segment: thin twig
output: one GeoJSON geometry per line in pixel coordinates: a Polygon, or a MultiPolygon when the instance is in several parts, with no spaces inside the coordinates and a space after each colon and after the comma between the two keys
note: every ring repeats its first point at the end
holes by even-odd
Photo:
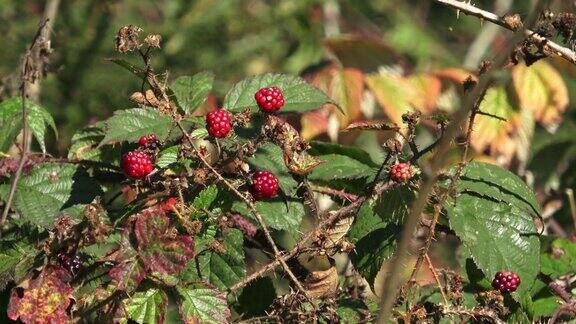
{"type": "Polygon", "coordinates": [[[351,193],[348,193],[343,190],[338,190],[328,187],[321,186],[315,185],[311,185],[312,192],[313,191],[322,194],[333,196],[352,202],[358,199],[358,196],[355,195],[351,193]]]}
{"type": "Polygon", "coordinates": [[[427,263],[429,268],[433,275],[438,286],[440,292],[443,298],[444,302],[446,306],[449,306],[449,302],[443,287],[437,273],[431,260],[427,252],[425,255],[425,259],[427,263]]]}
{"type": "MultiPolygon", "coordinates": [[[[50,36],[48,30],[51,25],[49,19],[54,17],[56,13],[59,1],[51,1],[47,6],[45,16],[24,56],[21,71],[21,76],[20,93],[22,116],[22,150],[17,169],[12,179],[8,196],[0,221],[0,238],[2,235],[2,230],[9,214],[16,192],[17,186],[28,158],[31,138],[29,134],[28,115],[27,105],[26,101],[30,90],[29,88],[37,82],[43,72],[43,65],[42,56],[48,53],[41,53],[41,45],[49,42],[50,36]]],[[[36,85],[35,93],[37,93],[38,85],[36,85]]],[[[49,47],[45,50],[49,51],[49,47]]]]}
{"type": "MultiPolygon", "coordinates": [[[[430,163],[424,175],[426,176],[419,190],[417,199],[414,201],[409,214],[406,219],[401,238],[398,244],[395,257],[392,259],[391,270],[383,285],[385,294],[382,295],[380,313],[378,323],[385,323],[391,316],[392,308],[395,302],[399,287],[401,283],[401,275],[402,271],[399,270],[411,254],[410,247],[413,235],[418,226],[420,217],[424,209],[428,202],[428,197],[435,185],[439,172],[445,161],[446,155],[452,141],[456,136],[460,129],[460,125],[464,122],[482,94],[485,87],[489,84],[494,68],[481,77],[476,87],[464,97],[461,109],[455,112],[451,119],[452,123],[448,126],[444,135],[438,144],[435,155],[431,159],[430,163]]],[[[501,52],[498,57],[494,60],[494,67],[499,67],[503,65],[509,54],[512,47],[521,36],[515,35],[508,43],[508,49],[501,52]]]]}
{"type": "MultiPolygon", "coordinates": [[[[455,0],[434,0],[437,2],[451,7],[465,14],[474,16],[498,25],[512,31],[514,31],[513,27],[508,24],[502,17],[488,11],[483,10],[472,5],[468,2],[464,2],[455,0]]],[[[525,28],[524,34],[537,42],[549,48],[551,52],[573,64],[576,64],[576,53],[568,48],[560,45],[548,39],[537,34],[531,30],[525,28]]]]}
{"type": "Polygon", "coordinates": [[[576,228],[576,204],[574,198],[573,190],[571,189],[566,189],[566,191],[565,191],[568,198],[568,202],[570,207],[570,210],[572,218],[575,228],[576,228]]]}
{"type": "Polygon", "coordinates": [[[194,141],[180,122],[178,120],[177,124],[180,129],[190,144],[192,149],[206,167],[225,185],[239,198],[244,202],[261,226],[267,240],[273,250],[276,260],[278,260],[283,269],[299,290],[307,296],[309,295],[306,290],[290,269],[282,257],[281,253],[272,237],[268,228],[262,217],[251,200],[243,194],[233,185],[222,176],[204,157],[196,148],[194,145],[194,141]]]}

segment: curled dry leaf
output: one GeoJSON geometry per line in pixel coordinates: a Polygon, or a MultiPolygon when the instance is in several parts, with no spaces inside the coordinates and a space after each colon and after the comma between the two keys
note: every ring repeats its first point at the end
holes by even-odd
{"type": "Polygon", "coordinates": [[[305,287],[308,293],[311,298],[320,298],[330,296],[332,296],[337,292],[339,280],[337,270],[335,267],[331,267],[330,269],[322,271],[317,271],[310,273],[306,279],[305,283],[305,287]]]}
{"type": "Polygon", "coordinates": [[[73,288],[67,283],[71,279],[69,274],[64,268],[56,266],[48,266],[35,277],[31,276],[12,290],[7,311],[10,319],[15,320],[19,320],[25,323],[69,323],[69,316],[67,310],[71,303],[73,288]]]}
{"type": "Polygon", "coordinates": [[[365,120],[351,123],[342,131],[361,130],[390,130],[397,131],[401,128],[395,124],[386,121],[376,120],[365,120]]]}
{"type": "Polygon", "coordinates": [[[332,248],[337,245],[348,232],[354,220],[354,216],[341,219],[326,231],[326,238],[323,247],[327,249],[332,248]]]}

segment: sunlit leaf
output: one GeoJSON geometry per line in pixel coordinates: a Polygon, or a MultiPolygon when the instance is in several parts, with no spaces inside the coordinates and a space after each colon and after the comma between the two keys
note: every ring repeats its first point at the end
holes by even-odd
{"type": "Polygon", "coordinates": [[[556,126],[562,119],[562,114],[567,107],[569,102],[569,97],[566,85],[561,75],[557,70],[544,60],[540,60],[528,67],[523,64],[516,65],[512,71],[512,79],[521,109],[526,109],[532,112],[537,120],[546,126],[556,126]]]}
{"type": "Polygon", "coordinates": [[[227,305],[226,294],[219,291],[213,288],[205,287],[198,285],[193,285],[186,287],[179,287],[177,290],[182,300],[179,307],[182,318],[186,324],[200,323],[217,324],[228,323],[231,313],[227,305]]]}

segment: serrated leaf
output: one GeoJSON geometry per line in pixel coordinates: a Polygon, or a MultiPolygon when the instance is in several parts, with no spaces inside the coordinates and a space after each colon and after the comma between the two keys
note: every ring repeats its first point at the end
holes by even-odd
{"type": "Polygon", "coordinates": [[[216,185],[212,185],[207,187],[200,192],[196,198],[195,196],[193,203],[193,207],[198,210],[209,209],[215,201],[217,197],[218,193],[218,189],[216,185]]]}
{"type": "Polygon", "coordinates": [[[26,239],[19,239],[17,240],[4,241],[0,242],[0,289],[4,289],[9,282],[20,282],[32,265],[37,254],[37,250],[35,249],[33,244],[26,239]]]}
{"type": "Polygon", "coordinates": [[[252,282],[242,289],[242,292],[238,298],[238,312],[247,316],[258,316],[266,314],[266,311],[277,297],[275,288],[272,281],[269,277],[262,277],[252,282]]]}
{"type": "Polygon", "coordinates": [[[347,156],[356,160],[362,163],[372,167],[378,167],[379,165],[374,162],[371,157],[369,153],[357,147],[349,146],[345,146],[340,144],[330,143],[324,142],[314,141],[310,143],[311,145],[310,154],[320,156],[330,154],[334,154],[347,156]]]}
{"type": "Polygon", "coordinates": [[[315,168],[309,176],[309,179],[313,181],[317,180],[322,181],[327,181],[339,179],[353,179],[373,177],[376,173],[375,169],[369,166],[347,156],[334,154],[318,156],[325,162],[315,168]]]}
{"type": "Polygon", "coordinates": [[[99,122],[92,126],[89,126],[81,130],[74,134],[71,140],[71,146],[68,153],[68,159],[85,160],[89,160],[108,163],[114,165],[119,165],[119,161],[118,157],[121,153],[121,146],[105,146],[97,148],[98,144],[102,141],[105,135],[105,126],[104,122],[99,122]]]}
{"type": "Polygon", "coordinates": [[[108,271],[108,275],[115,284],[118,290],[131,291],[136,288],[145,277],[146,276],[146,272],[137,260],[137,252],[133,247],[128,236],[125,232],[121,237],[115,250],[105,258],[105,261],[110,261],[114,262],[114,266],[108,271]]]}
{"type": "Polygon", "coordinates": [[[395,251],[396,243],[400,230],[400,226],[393,224],[389,224],[384,227],[373,230],[363,237],[355,242],[356,248],[350,255],[351,262],[359,272],[368,282],[373,289],[374,287],[374,281],[383,263],[391,257],[395,251]]]}
{"type": "Polygon", "coordinates": [[[280,187],[284,194],[290,197],[294,195],[298,184],[293,178],[286,166],[283,160],[283,153],[280,147],[273,144],[266,144],[258,148],[258,149],[254,156],[245,160],[249,165],[256,170],[266,170],[274,174],[278,178],[280,187]]]}
{"type": "MultiPolygon", "coordinates": [[[[0,103],[0,151],[5,152],[10,148],[22,128],[22,99],[19,97],[14,97],[0,103]]],[[[26,106],[28,117],[28,127],[38,142],[42,151],[46,152],[45,142],[46,126],[49,125],[57,136],[57,131],[54,120],[47,110],[31,101],[27,99],[26,106]]]]}
{"type": "Polygon", "coordinates": [[[549,252],[541,254],[541,272],[554,278],[556,278],[576,272],[576,244],[564,238],[559,238],[552,242],[549,252]]]}
{"type": "Polygon", "coordinates": [[[223,106],[234,113],[250,107],[255,108],[257,105],[254,98],[254,94],[261,88],[266,87],[276,86],[282,89],[285,101],[285,105],[280,112],[302,112],[316,109],[327,103],[331,102],[330,98],[322,92],[302,79],[296,76],[280,74],[266,74],[248,78],[234,85],[225,97],[223,106]]]}
{"type": "Polygon", "coordinates": [[[516,272],[522,278],[522,282],[514,296],[518,299],[528,293],[539,270],[539,242],[531,214],[511,204],[483,197],[471,192],[461,193],[454,201],[445,205],[449,217],[450,225],[462,242],[463,247],[472,257],[477,266],[481,269],[488,278],[492,278],[499,271],[508,270],[516,272]]]}
{"type": "MultiPolygon", "coordinates": [[[[47,230],[53,227],[55,218],[58,212],[75,205],[84,205],[92,202],[94,198],[102,194],[100,186],[91,178],[85,170],[76,165],[48,163],[35,166],[27,176],[22,177],[17,186],[14,201],[14,208],[21,214],[23,221],[47,230]]],[[[5,200],[9,193],[9,184],[0,185],[0,197],[5,200]]]]}
{"type": "Polygon", "coordinates": [[[14,320],[18,319],[25,323],[68,323],[69,317],[67,310],[72,301],[72,287],[67,283],[71,279],[67,271],[60,267],[54,266],[46,266],[39,275],[33,278],[32,276],[18,287],[12,289],[10,300],[7,311],[10,319],[14,320]]]}
{"type": "Polygon", "coordinates": [[[123,59],[115,58],[108,58],[110,59],[106,59],[106,60],[114,63],[121,67],[122,67],[128,71],[141,78],[145,78],[146,76],[146,72],[144,69],[140,68],[129,62],[123,59]]]}
{"type": "Polygon", "coordinates": [[[164,168],[178,161],[179,146],[175,145],[177,146],[172,146],[162,150],[159,154],[158,158],[156,161],[156,165],[160,168],[164,168]]]}
{"type": "Polygon", "coordinates": [[[540,208],[532,189],[523,181],[519,177],[507,170],[493,164],[477,162],[472,162],[467,164],[465,169],[458,184],[459,191],[469,191],[495,200],[512,204],[519,208],[527,211],[535,216],[540,214],[540,208]]]}
{"type": "Polygon", "coordinates": [[[533,113],[536,120],[547,126],[553,126],[558,124],[562,119],[562,114],[567,107],[569,102],[569,96],[567,88],[561,74],[551,65],[544,60],[540,60],[529,67],[523,64],[516,65],[512,70],[512,79],[521,109],[525,109],[533,113]]]}
{"type": "Polygon", "coordinates": [[[166,295],[160,288],[151,288],[145,291],[137,292],[126,300],[126,311],[131,319],[140,324],[149,323],[164,323],[165,316],[168,300],[166,295]]]}
{"type": "Polygon", "coordinates": [[[177,78],[171,85],[171,89],[176,97],[178,104],[183,110],[185,114],[189,114],[196,110],[206,99],[212,88],[214,77],[213,73],[207,72],[203,72],[190,76],[182,76],[177,78]]]}
{"type": "Polygon", "coordinates": [[[360,299],[346,298],[348,299],[337,300],[337,306],[336,311],[338,315],[341,322],[348,323],[358,323],[363,321],[369,313],[368,308],[364,302],[360,299]]]}
{"type": "Polygon", "coordinates": [[[170,220],[166,215],[162,209],[153,207],[144,210],[139,213],[134,225],[134,232],[138,246],[138,254],[143,266],[147,269],[149,273],[155,272],[162,276],[172,275],[180,271],[194,256],[194,242],[191,236],[179,234],[170,220]]]}
{"type": "Polygon", "coordinates": [[[164,140],[169,134],[172,124],[171,118],[155,109],[146,107],[147,108],[135,108],[116,111],[113,116],[106,121],[106,134],[100,145],[103,145],[115,141],[137,141],[141,136],[153,133],[161,140],[164,140]]]}
{"type": "Polygon", "coordinates": [[[200,271],[200,276],[198,276],[196,265],[189,264],[183,272],[183,276],[187,281],[196,280],[202,278],[218,288],[225,289],[233,285],[242,279],[246,273],[246,269],[243,245],[243,235],[241,231],[237,229],[229,229],[224,232],[217,238],[215,237],[216,233],[215,227],[209,227],[203,235],[197,237],[196,249],[200,251],[205,250],[211,242],[217,239],[221,242],[226,252],[223,255],[216,252],[209,251],[198,256],[198,260],[200,271]]]}
{"type": "MultiPolygon", "coordinates": [[[[256,202],[256,209],[262,216],[266,224],[272,228],[278,230],[284,230],[292,234],[298,233],[297,232],[305,212],[303,204],[296,200],[290,200],[286,201],[279,197],[272,200],[262,201],[256,202]]],[[[255,218],[245,205],[244,202],[236,201],[233,205],[232,210],[253,219],[255,218]]]]}
{"type": "Polygon", "coordinates": [[[187,287],[178,287],[177,290],[182,299],[179,307],[182,318],[186,324],[199,323],[211,323],[216,324],[227,323],[231,315],[230,311],[227,305],[226,294],[212,288],[194,285],[187,287]]]}

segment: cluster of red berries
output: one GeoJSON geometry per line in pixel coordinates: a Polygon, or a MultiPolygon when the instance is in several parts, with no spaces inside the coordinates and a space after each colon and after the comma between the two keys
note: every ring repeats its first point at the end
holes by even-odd
{"type": "Polygon", "coordinates": [[[252,185],[251,190],[253,195],[255,199],[260,200],[272,198],[276,197],[278,192],[279,186],[279,182],[277,178],[271,173],[267,171],[256,171],[252,177],[252,185]]]}
{"type": "Polygon", "coordinates": [[[410,180],[412,176],[412,171],[410,163],[397,163],[391,166],[389,171],[390,179],[396,182],[402,183],[406,182],[410,180]]]}
{"type": "Polygon", "coordinates": [[[520,278],[515,272],[509,271],[500,271],[502,272],[497,272],[492,282],[492,287],[498,290],[502,293],[507,293],[516,291],[521,282],[520,278]]]}
{"type": "Polygon", "coordinates": [[[223,109],[217,109],[217,110],[210,112],[206,115],[206,127],[210,136],[217,138],[223,138],[227,136],[231,130],[231,114],[227,110],[223,109]]]}
{"type": "Polygon", "coordinates": [[[148,175],[153,171],[154,167],[152,160],[150,156],[144,152],[137,150],[125,153],[122,157],[122,161],[121,165],[124,172],[128,177],[135,179],[140,179],[144,178],[148,175]]]}
{"type": "MultiPolygon", "coordinates": [[[[230,132],[232,128],[231,123],[231,114],[227,110],[220,108],[208,113],[205,119],[206,125],[209,135],[215,138],[225,138],[230,132]]],[[[281,88],[275,87],[266,87],[258,90],[254,96],[259,107],[262,111],[270,113],[278,110],[283,107],[285,102],[281,88]]]]}
{"type": "Polygon", "coordinates": [[[260,109],[265,112],[271,113],[277,111],[284,106],[284,102],[285,103],[282,90],[279,88],[274,86],[272,87],[268,87],[262,88],[256,92],[254,96],[257,103],[260,109]]]}

